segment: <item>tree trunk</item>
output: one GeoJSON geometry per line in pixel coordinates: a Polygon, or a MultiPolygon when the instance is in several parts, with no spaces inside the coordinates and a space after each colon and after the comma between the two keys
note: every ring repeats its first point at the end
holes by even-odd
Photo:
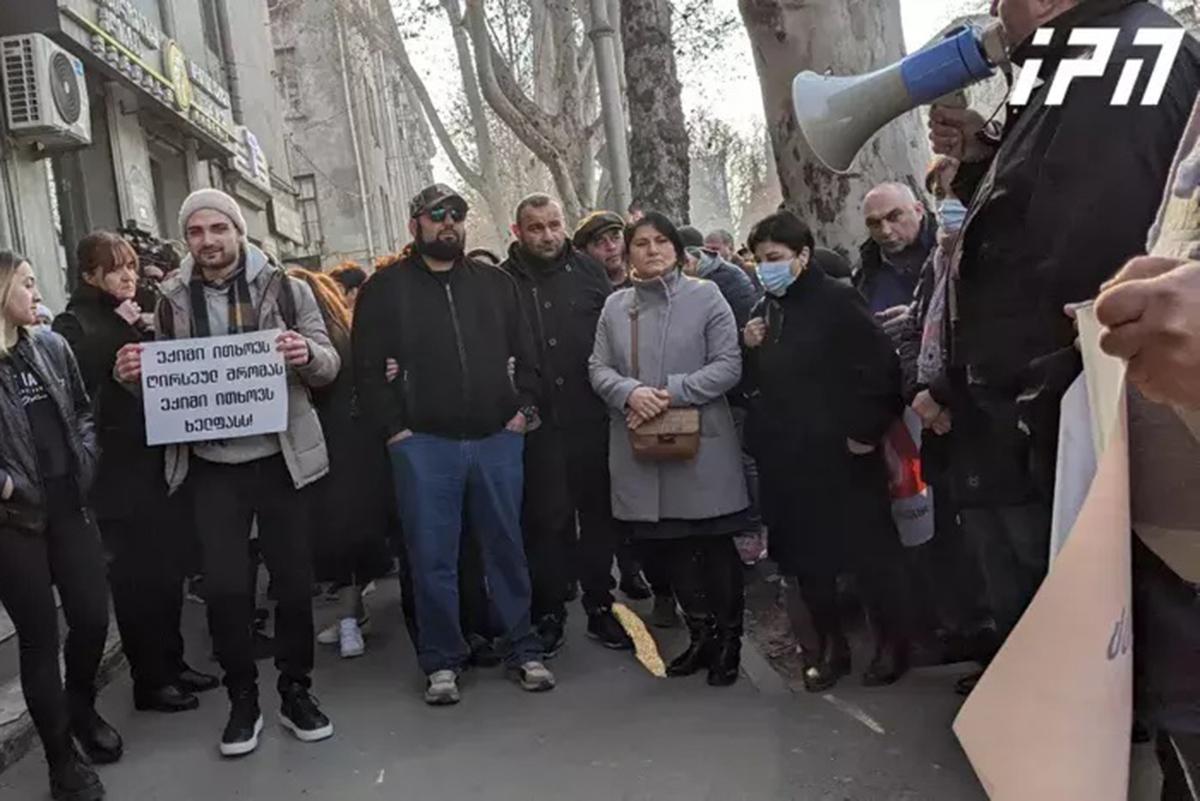
{"type": "Polygon", "coordinates": [[[466,24],[475,56],[476,70],[483,96],[498,116],[551,173],[569,225],[574,225],[592,201],[587,195],[588,183],[582,171],[594,169],[584,123],[579,119],[580,103],[576,93],[577,47],[566,44],[571,25],[559,15],[573,16],[569,9],[564,12],[560,6],[548,7],[552,27],[559,34],[557,74],[562,87],[557,114],[551,115],[525,94],[513,77],[511,65],[506,63],[495,47],[488,29],[482,0],[466,0],[466,24]]]}
{"type": "Polygon", "coordinates": [[[850,76],[889,65],[904,55],[898,0],[739,0],[740,11],[751,41],[760,82],[766,119],[785,204],[809,223],[819,244],[853,255],[867,233],[860,213],[862,197],[872,186],[885,181],[902,181],[919,188],[917,177],[923,174],[929,151],[915,111],[889,124],[865,146],[848,175],[840,176],[824,168],[812,154],[795,120],[791,92],[792,79],[802,69],[850,76]]]}
{"type": "Polygon", "coordinates": [[[629,109],[632,198],[635,204],[662,212],[682,224],[689,220],[689,139],[684,117],[671,30],[671,11],[668,0],[621,0],[621,24],[629,109]]]}

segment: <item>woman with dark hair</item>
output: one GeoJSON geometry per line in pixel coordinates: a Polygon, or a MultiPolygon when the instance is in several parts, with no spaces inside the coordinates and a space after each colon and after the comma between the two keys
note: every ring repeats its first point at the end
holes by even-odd
{"type": "Polygon", "coordinates": [[[365,270],[356,263],[352,262],[346,262],[337,266],[330,271],[329,276],[339,285],[347,307],[352,313],[358,293],[368,276],[365,270]]]}
{"type": "Polygon", "coordinates": [[[316,506],[318,536],[314,540],[315,580],[334,583],[340,606],[336,625],[317,634],[319,643],[338,644],[342,658],[360,657],[365,651],[364,629],[369,622],[361,593],[369,582],[387,573],[391,565],[385,538],[390,487],[384,450],[361,422],[356,408],[354,375],[351,356],[351,316],[338,282],[329,275],[292,267],[287,274],[307,283],[313,291],[334,347],[342,358],[342,367],[335,382],[312,393],[329,452],[330,473],[318,486],[323,498],[316,506]]]}
{"type": "Polygon", "coordinates": [[[813,692],[829,688],[850,670],[850,650],[841,625],[837,596],[837,576],[846,567],[853,568],[876,635],[876,654],[863,679],[866,685],[892,684],[907,670],[900,544],[892,519],[881,440],[901,411],[899,365],[891,342],[873,318],[858,292],[811,266],[815,240],[806,224],[790,212],[778,212],[757,223],[749,239],[767,295],[755,309],[743,335],[747,373],[744,386],[751,399],[746,438],[759,464],[763,516],[770,532],[770,553],[784,574],[797,582],[817,634],[817,643],[805,643],[805,686],[813,692]]]}
{"type": "Polygon", "coordinates": [[[748,527],[748,496],[742,471],[741,452],[726,395],[740,380],[741,362],[733,314],[715,284],[683,275],[684,247],[677,229],[664,215],[648,211],[626,230],[632,286],[610,295],[602,313],[589,366],[592,386],[610,408],[610,464],[614,518],[630,523],[631,536],[659,553],[685,614],[691,637],[689,647],[669,665],[668,676],[687,676],[707,667],[709,684],[722,687],[736,681],[739,669],[744,595],[741,563],[732,538],[748,527]],[[659,428],[675,419],[688,431],[699,417],[699,449],[670,456],[646,451],[641,427],[659,428]]]}
{"type": "Polygon", "coordinates": [[[173,505],[180,499],[169,499],[163,471],[163,449],[147,446],[142,401],[113,380],[117,352],[125,345],[154,339],[135,297],[138,291],[138,257],[132,246],[118,234],[100,231],[87,235],[76,248],[81,280],[64,313],[55,318],[54,329],[70,343],[94,407],[100,454],[97,478],[89,499],[110,556],[109,577],[123,650],[131,666],[135,708],[143,711],[178,712],[196,709],[199,702],[193,693],[218,688],[217,678],[195,672],[184,661],[184,644],[180,631],[186,540],[174,535],[173,505]]]}
{"type": "Polygon", "coordinates": [[[88,759],[77,752],[74,737],[94,762],[114,762],[122,756],[122,738],[95,710],[96,676],[103,653],[108,623],[103,549],[84,505],[95,472],[97,449],[90,402],[71,348],[54,332],[31,332],[40,298],[31,264],[10,251],[0,251],[0,600],[16,628],[20,655],[20,675],[23,694],[49,763],[51,794],[56,801],[99,801],[105,792],[88,759]],[[57,587],[69,629],[65,648],[66,688],[60,675],[58,617],[53,590],[57,587]]]}

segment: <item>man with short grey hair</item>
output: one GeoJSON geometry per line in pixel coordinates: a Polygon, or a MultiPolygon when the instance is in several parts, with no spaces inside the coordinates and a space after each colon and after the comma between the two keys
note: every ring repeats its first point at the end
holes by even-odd
{"type": "Polygon", "coordinates": [[[897,182],[879,184],[868,192],[863,201],[863,214],[870,238],[860,249],[860,260],[853,277],[854,284],[864,296],[871,310],[886,322],[901,315],[911,302],[923,265],[936,244],[936,224],[909,186],[897,182]]]}

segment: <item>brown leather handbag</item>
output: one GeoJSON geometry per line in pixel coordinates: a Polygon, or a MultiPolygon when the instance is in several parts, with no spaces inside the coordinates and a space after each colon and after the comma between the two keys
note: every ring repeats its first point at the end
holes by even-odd
{"type": "MultiPolygon", "coordinates": [[[[697,457],[700,445],[700,411],[697,407],[669,408],[665,413],[628,432],[633,453],[638,460],[656,462],[687,461],[697,457]]],[[[632,362],[633,377],[639,379],[639,355],[638,312],[636,298],[630,313],[631,324],[632,362]]]]}

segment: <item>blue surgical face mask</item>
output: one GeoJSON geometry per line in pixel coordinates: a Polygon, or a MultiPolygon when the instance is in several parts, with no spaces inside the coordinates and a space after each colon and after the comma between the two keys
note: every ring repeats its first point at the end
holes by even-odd
{"type": "Polygon", "coordinates": [[[968,211],[966,206],[956,198],[947,198],[937,203],[936,214],[939,226],[944,230],[950,233],[956,233],[962,229],[968,211]]]}
{"type": "Polygon", "coordinates": [[[757,269],[758,275],[766,291],[773,296],[782,297],[796,278],[792,271],[794,259],[785,261],[763,262],[758,265],[757,269]]]}

